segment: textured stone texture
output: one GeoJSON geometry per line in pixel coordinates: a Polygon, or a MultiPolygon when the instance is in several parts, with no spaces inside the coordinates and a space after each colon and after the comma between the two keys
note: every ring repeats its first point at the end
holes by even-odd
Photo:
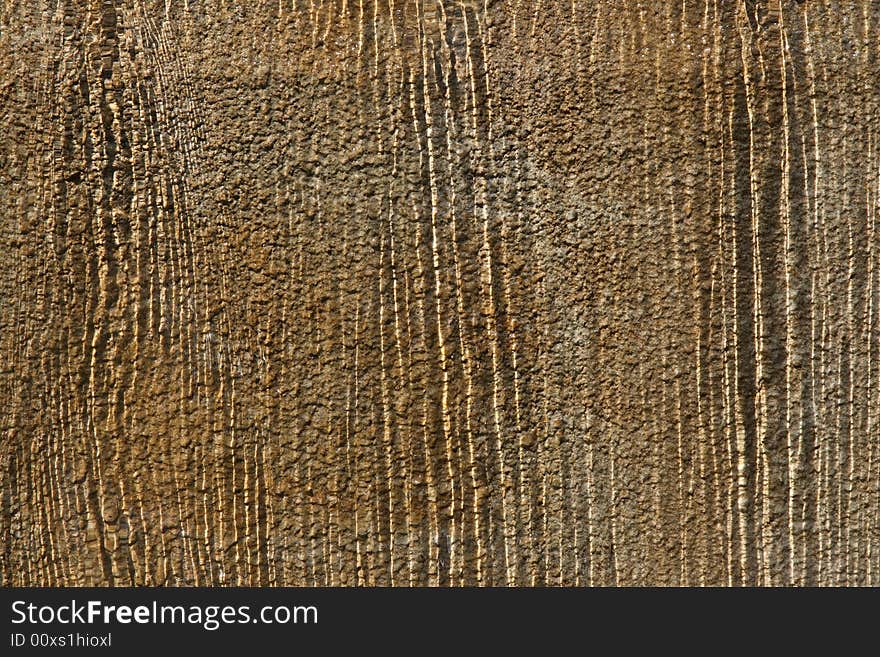
{"type": "Polygon", "coordinates": [[[3,0],[0,8],[0,582],[6,585],[479,584],[880,584],[880,240],[880,4],[872,0],[388,0],[91,0],[3,0]]]}

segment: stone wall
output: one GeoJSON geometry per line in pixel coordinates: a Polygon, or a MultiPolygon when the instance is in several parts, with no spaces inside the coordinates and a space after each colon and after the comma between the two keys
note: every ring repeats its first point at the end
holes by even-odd
{"type": "Polygon", "coordinates": [[[880,584],[880,5],[872,0],[387,0],[6,0],[0,9],[0,576],[3,585],[435,585],[880,584]]]}

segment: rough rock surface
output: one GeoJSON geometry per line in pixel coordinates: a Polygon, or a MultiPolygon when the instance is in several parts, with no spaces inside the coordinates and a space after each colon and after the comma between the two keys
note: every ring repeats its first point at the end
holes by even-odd
{"type": "Polygon", "coordinates": [[[2,0],[0,17],[0,582],[6,585],[880,584],[880,63],[880,5],[873,0],[257,0],[2,0]]]}

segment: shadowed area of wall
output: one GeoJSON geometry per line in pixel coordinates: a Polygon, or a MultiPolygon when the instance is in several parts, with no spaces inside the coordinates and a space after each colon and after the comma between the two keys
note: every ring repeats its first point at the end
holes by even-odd
{"type": "Polygon", "coordinates": [[[7,585],[701,585],[878,585],[880,578],[880,7],[874,0],[309,0],[0,0],[0,583],[7,585]]]}

